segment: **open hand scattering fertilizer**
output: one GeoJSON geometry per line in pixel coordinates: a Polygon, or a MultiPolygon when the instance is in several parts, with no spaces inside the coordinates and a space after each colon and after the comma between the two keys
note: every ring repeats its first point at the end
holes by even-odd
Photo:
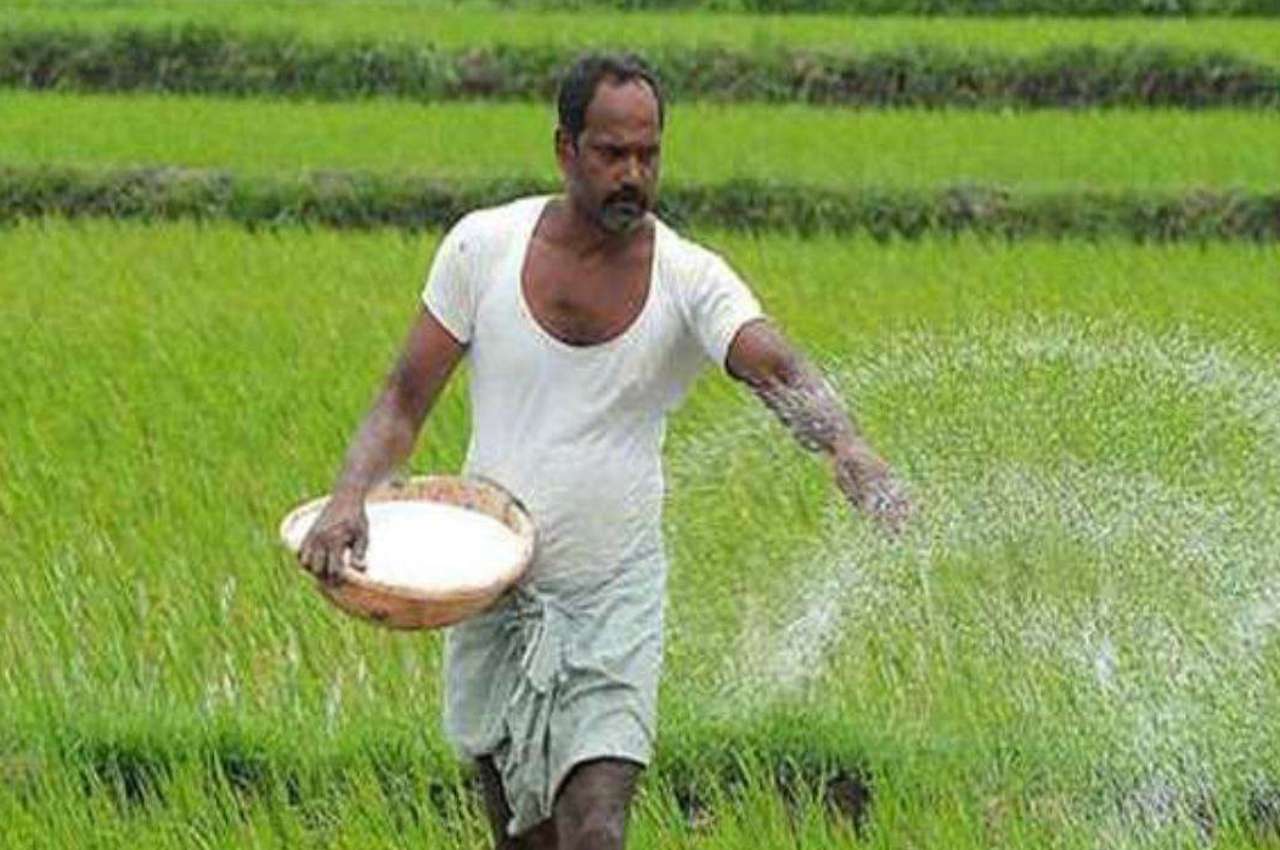
{"type": "MultiPolygon", "coordinates": [[[[369,524],[369,539],[364,576],[373,582],[429,593],[445,593],[490,584],[495,576],[507,570],[522,557],[523,543],[520,537],[496,519],[479,512],[450,504],[414,500],[369,503],[366,507],[369,524]]],[[[318,516],[318,511],[299,521],[291,530],[291,543],[296,550],[318,516]]]]}

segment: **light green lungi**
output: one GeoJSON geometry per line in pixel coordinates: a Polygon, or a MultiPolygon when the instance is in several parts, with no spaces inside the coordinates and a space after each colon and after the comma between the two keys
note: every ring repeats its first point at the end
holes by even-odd
{"type": "Polygon", "coordinates": [[[574,764],[606,756],[648,764],[656,731],[656,696],[662,660],[662,635],[666,564],[661,553],[623,564],[606,579],[594,574],[588,584],[578,585],[566,579],[521,585],[491,610],[446,630],[444,723],[448,737],[458,751],[469,758],[491,755],[500,773],[513,817],[506,829],[515,836],[551,816],[556,793],[574,764]]]}

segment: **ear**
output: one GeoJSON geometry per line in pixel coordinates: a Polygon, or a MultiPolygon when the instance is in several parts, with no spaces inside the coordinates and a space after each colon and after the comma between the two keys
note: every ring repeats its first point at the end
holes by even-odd
{"type": "Polygon", "coordinates": [[[576,146],[566,130],[558,126],[555,131],[554,138],[554,143],[556,158],[562,170],[567,171],[576,160],[577,152],[576,146]]]}

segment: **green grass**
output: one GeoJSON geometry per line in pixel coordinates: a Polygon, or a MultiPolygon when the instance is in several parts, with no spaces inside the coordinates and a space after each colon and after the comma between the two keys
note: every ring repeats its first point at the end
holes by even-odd
{"type": "MultiPolygon", "coordinates": [[[[787,817],[763,790],[723,804],[718,826],[699,834],[682,825],[666,782],[728,756],[859,759],[877,778],[869,846],[1121,846],[1143,837],[1165,847],[1188,840],[1185,814],[1206,794],[1223,810],[1213,846],[1249,846],[1238,816],[1260,783],[1280,780],[1280,750],[1269,722],[1280,708],[1275,572],[1280,319],[1276,248],[931,240],[882,246],[859,240],[748,239],[711,233],[787,331],[813,353],[858,410],[865,429],[904,474],[924,510],[901,543],[885,542],[843,508],[823,474],[740,389],[711,374],[673,420],[668,442],[671,597],[660,756],[636,822],[635,847],[750,847],[787,845],[787,817]]],[[[410,319],[434,239],[292,231],[256,236],[224,226],[26,223],[0,233],[0,434],[0,523],[12,566],[0,588],[0,817],[9,846],[65,846],[91,834],[101,846],[318,846],[475,846],[480,830],[473,813],[404,808],[458,782],[438,729],[438,637],[391,635],[341,618],[312,592],[274,540],[274,524],[291,505],[324,490],[410,319]],[[166,766],[160,797],[129,804],[97,784],[104,764],[166,766]]],[[[465,446],[466,400],[459,381],[433,413],[412,468],[454,470],[465,446]]],[[[828,824],[803,822],[795,847],[832,847],[828,824]]]]}
{"type": "MultiPolygon", "coordinates": [[[[1088,187],[1108,189],[1277,188],[1275,150],[1280,149],[1280,113],[1151,111],[988,113],[933,111],[854,112],[810,107],[677,105],[671,111],[664,146],[664,179],[684,185],[713,184],[741,176],[831,187],[858,185],[914,187],[973,182],[1040,190],[1088,187]]],[[[22,166],[43,164],[111,167],[164,164],[233,170],[247,175],[296,173],[324,169],[353,169],[469,180],[511,177],[555,178],[551,106],[521,104],[418,105],[383,100],[341,104],[164,97],[58,96],[11,92],[0,95],[6,126],[0,137],[0,162],[22,166]]]]}
{"type": "Polygon", "coordinates": [[[838,15],[761,15],[685,12],[639,12],[623,14],[596,9],[536,13],[408,3],[350,4],[265,4],[234,1],[205,4],[195,2],[94,5],[49,3],[9,5],[0,23],[19,28],[50,27],[101,30],[124,26],[160,27],[193,22],[247,32],[294,33],[318,41],[339,41],[355,38],[429,43],[454,48],[482,45],[624,46],[640,50],[678,45],[715,46],[738,49],[785,48],[870,52],[923,44],[1030,55],[1052,47],[1086,44],[1115,48],[1132,43],[1159,44],[1199,50],[1226,50],[1262,61],[1280,61],[1280,19],[1025,18],[971,18],[853,17],[838,15]]]}

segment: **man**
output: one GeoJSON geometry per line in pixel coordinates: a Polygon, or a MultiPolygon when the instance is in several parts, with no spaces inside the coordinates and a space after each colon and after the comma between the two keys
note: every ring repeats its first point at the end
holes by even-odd
{"type": "Polygon", "coordinates": [[[554,150],[564,179],[563,195],[529,198],[469,214],[444,236],[426,280],[421,311],[379,399],[359,429],[329,505],[299,552],[302,564],[324,580],[334,581],[350,555],[358,567],[368,544],[363,495],[410,455],[421,423],[460,359],[469,359],[472,430],[464,473],[492,478],[524,501],[539,528],[536,561],[515,591],[488,611],[447,630],[445,642],[445,728],[456,749],[476,762],[498,848],[622,848],[630,799],[653,744],[666,572],[660,526],[663,485],[660,453],[666,414],[709,360],[749,386],[807,447],[830,457],[836,483],[852,502],[894,529],[910,510],[884,464],[862,440],[831,389],[767,320],[749,289],[719,256],[677,235],[654,216],[664,112],[661,89],[652,72],[634,56],[596,56],[581,58],[562,82],[554,150]]]}

